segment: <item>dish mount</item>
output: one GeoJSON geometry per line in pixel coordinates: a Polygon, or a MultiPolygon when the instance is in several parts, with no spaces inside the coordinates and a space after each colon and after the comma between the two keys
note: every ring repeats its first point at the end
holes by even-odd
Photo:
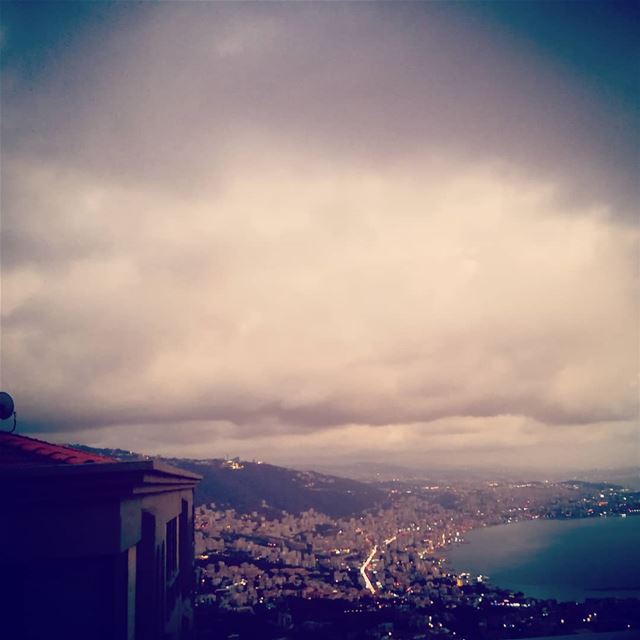
{"type": "Polygon", "coordinates": [[[0,420],[4,421],[12,417],[13,417],[13,424],[12,429],[8,432],[10,433],[14,432],[16,428],[16,414],[14,401],[10,395],[4,391],[0,391],[0,420]]]}

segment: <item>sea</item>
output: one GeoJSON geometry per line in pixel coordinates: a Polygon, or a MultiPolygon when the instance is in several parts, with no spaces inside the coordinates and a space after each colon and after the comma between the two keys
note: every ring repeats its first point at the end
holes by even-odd
{"type": "Polygon", "coordinates": [[[537,598],[581,602],[589,598],[640,598],[640,516],[629,516],[625,518],[619,516],[569,520],[532,520],[477,529],[466,534],[464,543],[452,547],[447,554],[448,565],[455,571],[487,576],[491,585],[537,598]]]}

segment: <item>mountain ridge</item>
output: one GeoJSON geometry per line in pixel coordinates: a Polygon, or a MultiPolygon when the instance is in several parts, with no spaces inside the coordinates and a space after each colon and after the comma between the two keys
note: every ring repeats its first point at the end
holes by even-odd
{"type": "Polygon", "coordinates": [[[195,505],[214,503],[219,508],[231,508],[241,513],[259,512],[268,517],[280,517],[283,511],[294,514],[311,509],[336,517],[356,515],[385,501],[385,492],[379,488],[367,483],[347,478],[310,471],[293,469],[262,462],[220,458],[202,459],[148,456],[120,449],[98,448],[75,444],[74,448],[109,456],[125,461],[148,459],[158,460],[200,474],[202,478],[195,490],[195,505]]]}

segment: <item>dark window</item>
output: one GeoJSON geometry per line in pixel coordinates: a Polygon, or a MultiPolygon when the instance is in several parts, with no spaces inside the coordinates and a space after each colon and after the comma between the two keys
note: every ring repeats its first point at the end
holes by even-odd
{"type": "Polygon", "coordinates": [[[178,545],[179,541],[178,526],[178,519],[177,517],[166,523],[166,566],[165,564],[166,574],[165,610],[166,620],[169,620],[175,608],[179,593],[180,587],[180,582],[178,578],[178,545]]]}
{"type": "Polygon", "coordinates": [[[174,518],[166,523],[166,576],[167,582],[172,580],[177,571],[178,565],[178,518],[174,518]]]}
{"type": "Polygon", "coordinates": [[[179,565],[181,589],[184,594],[188,593],[193,589],[194,571],[194,555],[191,513],[189,502],[183,499],[181,502],[181,512],[179,518],[179,565]]]}
{"type": "Polygon", "coordinates": [[[149,640],[158,636],[157,605],[157,596],[154,585],[158,582],[160,576],[157,573],[157,565],[155,560],[156,546],[155,548],[156,521],[155,516],[150,512],[142,511],[142,526],[141,539],[137,546],[136,581],[136,640],[149,640]]]}

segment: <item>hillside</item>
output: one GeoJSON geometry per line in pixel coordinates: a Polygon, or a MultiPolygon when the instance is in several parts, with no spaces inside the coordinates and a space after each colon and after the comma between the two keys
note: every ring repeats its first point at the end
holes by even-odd
{"type": "MultiPolygon", "coordinates": [[[[195,505],[214,503],[221,507],[232,508],[240,512],[258,511],[270,516],[278,515],[282,511],[297,514],[310,508],[337,517],[352,515],[381,503],[385,497],[385,493],[377,487],[355,480],[308,471],[296,470],[264,463],[217,459],[201,460],[178,458],[157,458],[161,461],[202,475],[202,479],[195,489],[195,505]]],[[[109,449],[97,449],[81,445],[72,445],[79,449],[96,452],[125,460],[143,459],[148,457],[128,451],[109,449]]]]}
{"type": "Polygon", "coordinates": [[[196,504],[215,502],[219,506],[228,506],[242,512],[262,511],[268,514],[283,511],[298,513],[311,508],[335,517],[351,515],[372,507],[384,499],[384,495],[378,488],[354,480],[307,471],[299,471],[263,463],[228,461],[218,459],[202,461],[179,459],[173,459],[168,462],[204,476],[196,489],[196,504]]]}

